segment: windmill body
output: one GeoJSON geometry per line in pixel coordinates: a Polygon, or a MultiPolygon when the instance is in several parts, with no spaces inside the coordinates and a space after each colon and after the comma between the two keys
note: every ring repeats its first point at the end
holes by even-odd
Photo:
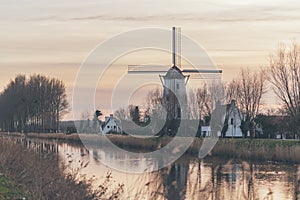
{"type": "Polygon", "coordinates": [[[176,66],[172,66],[167,72],[164,76],[160,76],[162,80],[164,90],[163,91],[162,105],[167,112],[166,126],[164,128],[163,132],[172,135],[176,132],[180,124],[181,119],[186,119],[188,111],[187,108],[187,98],[186,83],[188,76],[183,75],[182,71],[176,66]]]}

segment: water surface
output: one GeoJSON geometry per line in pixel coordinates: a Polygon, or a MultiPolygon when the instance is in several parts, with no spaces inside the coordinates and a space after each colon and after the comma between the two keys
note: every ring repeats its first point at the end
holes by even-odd
{"type": "Polygon", "coordinates": [[[115,188],[119,184],[124,184],[124,193],[121,199],[168,199],[172,200],[181,199],[209,199],[214,200],[225,199],[259,199],[275,199],[279,200],[290,199],[299,199],[299,191],[300,169],[298,165],[274,162],[251,162],[243,160],[213,158],[199,159],[196,157],[185,155],[171,165],[155,172],[139,174],[127,173],[111,169],[101,163],[101,158],[104,157],[112,162],[138,168],[146,165],[149,161],[142,159],[132,160],[126,157],[121,153],[99,148],[91,149],[87,150],[82,144],[67,143],[47,140],[35,139],[27,139],[23,144],[38,151],[50,151],[59,154],[61,160],[68,166],[70,171],[80,168],[82,174],[86,174],[88,177],[98,179],[95,183],[95,187],[102,182],[107,173],[112,173],[112,181],[110,187],[115,188]]]}

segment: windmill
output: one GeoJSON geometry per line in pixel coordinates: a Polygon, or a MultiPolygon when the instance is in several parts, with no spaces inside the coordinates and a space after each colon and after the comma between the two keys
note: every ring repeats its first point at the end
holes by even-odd
{"type": "Polygon", "coordinates": [[[160,131],[159,135],[167,135],[174,136],[177,132],[181,120],[188,120],[188,111],[187,96],[186,85],[189,79],[191,74],[221,74],[223,70],[199,69],[181,69],[181,41],[180,28],[172,27],[172,66],[167,70],[146,70],[150,66],[145,66],[144,70],[136,65],[128,65],[128,74],[154,73],[159,73],[159,77],[164,88],[163,92],[162,105],[165,109],[167,113],[166,122],[164,128],[160,131]],[[165,73],[165,75],[161,74],[165,73]]]}

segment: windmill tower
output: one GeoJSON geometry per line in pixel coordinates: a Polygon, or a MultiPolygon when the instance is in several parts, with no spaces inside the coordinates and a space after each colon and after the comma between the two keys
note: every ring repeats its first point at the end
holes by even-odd
{"type": "Polygon", "coordinates": [[[187,97],[186,84],[189,78],[189,75],[184,75],[180,69],[180,48],[177,42],[179,43],[179,39],[178,35],[180,35],[180,30],[173,27],[172,30],[172,66],[165,75],[159,75],[163,86],[163,92],[162,105],[167,112],[167,116],[166,120],[165,129],[163,132],[167,133],[168,135],[172,135],[177,132],[177,130],[180,125],[181,118],[187,120],[187,112],[188,114],[187,105],[187,97]]]}
{"type": "Polygon", "coordinates": [[[160,73],[159,76],[163,86],[163,90],[162,105],[165,109],[167,113],[166,122],[164,127],[158,135],[168,135],[172,136],[176,135],[178,129],[180,125],[181,120],[188,120],[188,109],[187,96],[186,85],[190,77],[190,73],[199,74],[221,74],[223,70],[208,70],[186,69],[181,70],[181,42],[180,29],[173,27],[172,30],[172,66],[166,71],[162,70],[156,71],[140,70],[136,70],[134,66],[128,66],[128,74],[153,73],[160,73]],[[161,75],[161,73],[165,73],[165,75],[161,75]]]}

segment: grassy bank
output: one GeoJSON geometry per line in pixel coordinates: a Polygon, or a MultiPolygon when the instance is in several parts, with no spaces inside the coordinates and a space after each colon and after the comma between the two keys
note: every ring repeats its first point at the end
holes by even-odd
{"type": "Polygon", "coordinates": [[[61,141],[65,140],[77,142],[80,142],[80,137],[76,134],[67,135],[63,133],[25,133],[27,134],[14,132],[10,133],[4,132],[0,132],[0,136],[5,137],[5,136],[14,137],[20,137],[35,138],[46,139],[63,140],[61,141]]]}
{"type": "MultiPolygon", "coordinates": [[[[300,163],[300,140],[287,140],[265,139],[242,139],[220,138],[216,144],[207,156],[220,157],[231,159],[231,158],[258,161],[275,161],[291,163],[300,163]]],[[[138,150],[143,149],[144,152],[156,150],[168,144],[172,139],[167,137],[161,138],[153,138],[143,139],[126,136],[109,136],[110,140],[117,145],[122,148],[130,150],[134,149],[138,150]]],[[[186,153],[191,155],[198,156],[199,150],[203,142],[203,138],[195,138],[186,153]]],[[[92,141],[96,142],[101,145],[101,140],[94,138],[92,141]]]]}
{"type": "MultiPolygon", "coordinates": [[[[233,158],[249,160],[275,161],[295,163],[300,163],[300,140],[287,140],[265,139],[250,139],[246,138],[244,139],[220,138],[208,156],[217,156],[227,158],[233,158]]],[[[169,137],[153,138],[148,138],[144,139],[130,136],[120,135],[107,135],[110,141],[122,148],[132,150],[147,152],[158,149],[168,144],[173,139],[169,137]]],[[[87,141],[98,146],[102,146],[106,145],[103,139],[104,136],[92,134],[82,134],[80,137],[78,134],[66,135],[62,133],[46,134],[29,133],[26,137],[33,138],[52,139],[75,142],[81,142],[81,140],[87,141]]],[[[203,138],[195,138],[187,153],[193,155],[198,155],[199,150],[203,142],[203,138]]],[[[20,134],[16,132],[16,136],[20,136],[20,134]]]]}
{"type": "Polygon", "coordinates": [[[26,196],[25,192],[21,189],[19,187],[15,182],[7,178],[2,174],[0,174],[0,199],[21,199],[26,198],[26,196]]]}
{"type": "Polygon", "coordinates": [[[3,194],[6,198],[10,199],[8,195],[13,188],[4,181],[11,180],[17,184],[21,191],[25,191],[26,199],[97,199],[101,198],[103,199],[110,198],[112,199],[117,198],[118,194],[122,191],[122,187],[118,188],[109,194],[106,194],[110,176],[107,177],[108,180],[104,180],[105,187],[102,185],[95,189],[92,185],[92,180],[89,180],[80,175],[78,171],[74,172],[74,171],[67,173],[67,169],[59,160],[57,154],[51,153],[38,153],[30,149],[26,149],[21,145],[14,143],[14,140],[2,137],[0,141],[0,171],[7,178],[0,181],[2,184],[6,185],[7,190],[3,186],[3,194]]]}
{"type": "Polygon", "coordinates": [[[220,139],[212,151],[212,156],[220,156],[226,158],[237,158],[247,160],[275,161],[293,163],[300,163],[300,140],[287,140],[265,139],[220,139]]]}

